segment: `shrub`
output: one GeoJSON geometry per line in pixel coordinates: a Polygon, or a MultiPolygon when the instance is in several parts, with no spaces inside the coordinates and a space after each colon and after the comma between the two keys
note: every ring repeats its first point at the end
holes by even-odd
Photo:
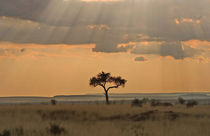
{"type": "Polygon", "coordinates": [[[60,125],[54,124],[50,124],[50,127],[47,129],[49,133],[56,136],[60,135],[65,132],[65,129],[64,128],[59,126],[60,125]]]}
{"type": "Polygon", "coordinates": [[[143,98],[142,100],[143,104],[147,104],[149,101],[149,99],[147,98],[143,98]]]}
{"type": "Polygon", "coordinates": [[[54,99],[52,99],[51,102],[52,105],[56,105],[57,103],[58,102],[54,99]]]}
{"type": "Polygon", "coordinates": [[[142,107],[143,101],[142,101],[138,99],[134,99],[133,101],[132,99],[131,105],[134,106],[142,107]]]}
{"type": "Polygon", "coordinates": [[[0,136],[11,136],[11,132],[8,130],[7,129],[3,130],[0,134],[0,136]]]}
{"type": "Polygon", "coordinates": [[[184,104],[186,101],[181,97],[178,98],[178,103],[180,104],[184,104]]]}
{"type": "Polygon", "coordinates": [[[172,106],[174,105],[168,102],[161,102],[157,100],[153,99],[152,99],[150,104],[152,107],[157,106],[172,106]]]}
{"type": "Polygon", "coordinates": [[[186,108],[187,106],[189,108],[194,106],[198,104],[198,102],[194,100],[188,100],[186,104],[186,108]]]}
{"type": "Polygon", "coordinates": [[[11,131],[7,129],[3,130],[0,134],[0,136],[9,136],[13,135],[18,136],[23,136],[24,134],[23,128],[21,127],[19,128],[17,128],[11,129],[11,131]]]}
{"type": "Polygon", "coordinates": [[[155,106],[160,106],[160,102],[158,100],[152,99],[150,103],[150,105],[154,107],[155,106]]]}

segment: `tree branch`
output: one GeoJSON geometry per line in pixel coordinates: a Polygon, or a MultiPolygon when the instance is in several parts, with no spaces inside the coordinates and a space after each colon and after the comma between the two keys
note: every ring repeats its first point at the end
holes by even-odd
{"type": "Polygon", "coordinates": [[[110,90],[108,89],[116,88],[120,87],[117,85],[116,86],[112,86],[107,89],[108,92],[110,90]]]}
{"type": "Polygon", "coordinates": [[[106,91],[106,87],[102,84],[99,84],[100,86],[104,88],[105,92],[106,91]]]}
{"type": "Polygon", "coordinates": [[[107,82],[105,82],[104,85],[105,88],[107,82]]]}

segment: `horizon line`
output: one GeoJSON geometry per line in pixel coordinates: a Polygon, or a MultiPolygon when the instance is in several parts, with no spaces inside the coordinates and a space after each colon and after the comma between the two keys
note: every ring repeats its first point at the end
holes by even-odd
{"type": "MultiPolygon", "coordinates": [[[[68,96],[78,96],[93,95],[105,95],[102,93],[86,93],[84,94],[64,94],[51,96],[47,96],[33,95],[18,95],[14,96],[16,95],[12,96],[0,96],[0,98],[18,98],[22,97],[31,98],[29,97],[33,98],[37,97],[38,98],[52,98],[60,96],[65,96],[63,97],[68,96]]],[[[145,92],[139,93],[110,93],[110,95],[115,94],[119,95],[120,94],[184,94],[189,93],[187,94],[194,93],[210,93],[210,91],[205,91],[199,92],[192,91],[190,92],[169,92],[163,93],[165,92],[161,92],[157,93],[159,92],[153,92],[155,93],[150,92],[144,93],[145,92]]]]}

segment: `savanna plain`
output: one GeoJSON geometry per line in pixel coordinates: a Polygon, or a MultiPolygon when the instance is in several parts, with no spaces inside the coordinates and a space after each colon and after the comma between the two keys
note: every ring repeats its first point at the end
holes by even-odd
{"type": "Polygon", "coordinates": [[[54,105],[37,104],[33,105],[0,105],[0,136],[49,136],[53,135],[58,136],[210,136],[210,106],[206,105],[198,105],[188,108],[184,105],[178,104],[171,106],[150,106],[149,104],[145,104],[141,107],[136,106],[132,106],[129,104],[111,104],[107,105],[103,104],[60,104],[54,105]]]}

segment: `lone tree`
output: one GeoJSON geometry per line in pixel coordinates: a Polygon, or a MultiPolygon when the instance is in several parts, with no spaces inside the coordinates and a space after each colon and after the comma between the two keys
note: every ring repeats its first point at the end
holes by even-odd
{"type": "Polygon", "coordinates": [[[90,84],[89,82],[90,86],[91,86],[95,87],[100,86],[104,89],[105,93],[106,100],[106,104],[109,104],[109,100],[108,95],[109,90],[113,88],[117,88],[121,86],[124,87],[126,82],[127,82],[126,80],[121,78],[120,76],[116,77],[111,76],[111,74],[109,73],[104,73],[102,70],[102,72],[97,75],[98,76],[92,77],[90,80],[90,84]],[[109,85],[109,86],[106,85],[110,84],[109,85]]]}

